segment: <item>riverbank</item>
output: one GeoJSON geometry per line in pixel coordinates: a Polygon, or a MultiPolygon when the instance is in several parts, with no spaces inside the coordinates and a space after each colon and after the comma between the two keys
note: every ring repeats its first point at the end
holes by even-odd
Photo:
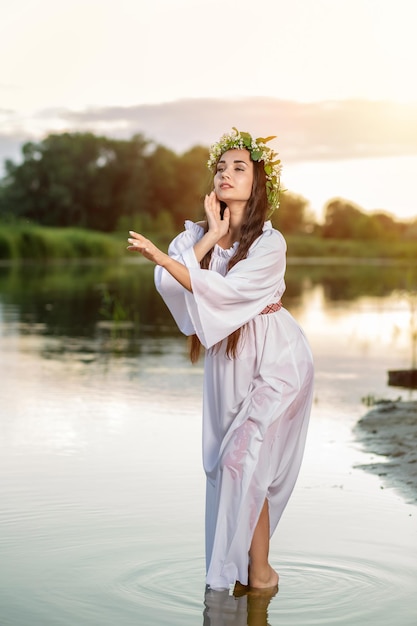
{"type": "MultiPolygon", "coordinates": [[[[117,258],[125,255],[128,232],[107,233],[79,228],[67,228],[47,227],[26,223],[0,224],[0,260],[10,260],[31,259],[36,260],[88,258],[117,258]]],[[[417,257],[417,240],[388,242],[380,241],[337,240],[325,239],[311,235],[287,235],[286,239],[288,248],[287,253],[288,259],[294,262],[308,259],[318,263],[330,260],[334,263],[342,264],[351,262],[360,263],[413,263],[417,257]]],[[[166,250],[170,241],[177,233],[146,233],[157,245],[166,250]]]]}
{"type": "Polygon", "coordinates": [[[399,401],[380,401],[365,415],[358,421],[355,427],[355,433],[362,442],[367,450],[377,455],[372,462],[361,467],[380,476],[386,484],[400,490],[412,502],[417,502],[417,401],[399,401]]]}

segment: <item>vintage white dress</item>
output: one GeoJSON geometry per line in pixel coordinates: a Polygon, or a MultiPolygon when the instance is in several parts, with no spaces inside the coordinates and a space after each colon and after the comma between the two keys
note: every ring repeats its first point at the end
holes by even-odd
{"type": "Polygon", "coordinates": [[[201,269],[192,248],[205,232],[198,224],[187,221],[183,232],[174,239],[169,248],[169,255],[184,264],[190,271],[192,293],[185,289],[163,268],[155,267],[155,285],[184,335],[196,334],[206,349],[204,369],[203,418],[203,463],[206,476],[206,582],[213,589],[227,589],[238,580],[245,585],[248,581],[248,552],[254,530],[266,497],[269,504],[271,536],[274,531],[294,487],[303,455],[313,392],[313,365],[311,352],[303,331],[285,308],[269,314],[260,314],[268,304],[279,302],[285,290],[286,244],[282,235],[266,221],[262,233],[251,246],[247,258],[239,262],[227,273],[227,265],[238,244],[226,250],[216,245],[212,255],[210,269],[201,269]],[[225,353],[227,335],[244,325],[243,339],[237,358],[228,358],[225,353]]]}

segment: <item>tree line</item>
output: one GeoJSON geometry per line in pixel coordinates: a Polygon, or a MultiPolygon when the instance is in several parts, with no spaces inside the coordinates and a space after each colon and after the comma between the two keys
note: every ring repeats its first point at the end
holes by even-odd
{"type": "MultiPolygon", "coordinates": [[[[0,183],[0,213],[2,221],[27,220],[39,225],[64,227],[73,226],[106,232],[133,229],[145,231],[172,233],[182,229],[185,219],[198,220],[204,218],[203,197],[209,190],[211,176],[206,167],[208,151],[207,146],[196,146],[180,155],[137,134],[128,140],[114,139],[89,133],[64,133],[50,135],[38,142],[28,142],[23,145],[21,162],[5,161],[5,173],[0,183]]],[[[272,216],[273,225],[287,234],[313,233],[324,238],[397,241],[403,239],[417,239],[417,220],[412,223],[400,222],[382,212],[371,214],[365,213],[354,203],[338,198],[329,201],[326,206],[323,225],[316,223],[305,198],[288,190],[281,195],[281,206],[272,216]]]]}

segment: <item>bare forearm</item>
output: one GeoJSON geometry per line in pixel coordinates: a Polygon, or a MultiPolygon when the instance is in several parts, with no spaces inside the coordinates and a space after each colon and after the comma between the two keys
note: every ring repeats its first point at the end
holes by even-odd
{"type": "Polygon", "coordinates": [[[142,256],[165,269],[185,288],[189,291],[192,292],[190,273],[186,266],[172,258],[167,254],[163,252],[148,239],[139,233],[133,231],[129,231],[130,236],[128,240],[129,245],[127,249],[131,251],[140,252],[142,256]]]}
{"type": "Polygon", "coordinates": [[[203,237],[194,245],[194,253],[198,262],[200,262],[207,253],[212,249],[219,239],[219,236],[216,234],[214,234],[209,231],[205,233],[203,237]]]}
{"type": "MultiPolygon", "coordinates": [[[[128,250],[139,252],[147,259],[162,267],[188,291],[192,292],[191,278],[188,268],[183,264],[175,260],[155,246],[151,241],[135,231],[129,231],[130,236],[128,240],[129,243],[128,250]]],[[[221,230],[214,225],[195,245],[194,251],[198,264],[208,251],[212,249],[222,235],[221,230]]]]}
{"type": "Polygon", "coordinates": [[[208,230],[198,242],[194,245],[194,251],[197,261],[200,262],[203,258],[218,242],[223,237],[228,233],[230,222],[230,210],[226,207],[222,218],[221,215],[221,206],[219,201],[214,191],[205,197],[204,205],[206,213],[208,230]]]}
{"type": "Polygon", "coordinates": [[[175,280],[176,280],[186,289],[191,292],[192,292],[190,273],[186,266],[165,254],[158,264],[171,274],[175,280]]]}

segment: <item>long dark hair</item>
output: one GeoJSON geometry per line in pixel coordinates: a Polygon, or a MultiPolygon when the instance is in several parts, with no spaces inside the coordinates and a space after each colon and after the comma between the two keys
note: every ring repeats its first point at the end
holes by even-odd
{"type": "MultiPolygon", "coordinates": [[[[261,235],[269,207],[266,192],[266,177],[263,165],[263,162],[257,162],[253,161],[253,183],[251,195],[246,205],[243,221],[241,226],[239,244],[235,253],[230,259],[227,268],[228,271],[241,260],[246,258],[250,247],[255,240],[261,235]]],[[[241,336],[242,328],[239,328],[227,337],[226,355],[230,358],[234,358],[237,356],[239,340],[241,336]]],[[[201,343],[196,334],[190,337],[190,358],[193,364],[197,361],[200,355],[201,347],[201,343]]],[[[204,257],[200,263],[201,268],[208,270],[213,249],[211,249],[204,257]]]]}

